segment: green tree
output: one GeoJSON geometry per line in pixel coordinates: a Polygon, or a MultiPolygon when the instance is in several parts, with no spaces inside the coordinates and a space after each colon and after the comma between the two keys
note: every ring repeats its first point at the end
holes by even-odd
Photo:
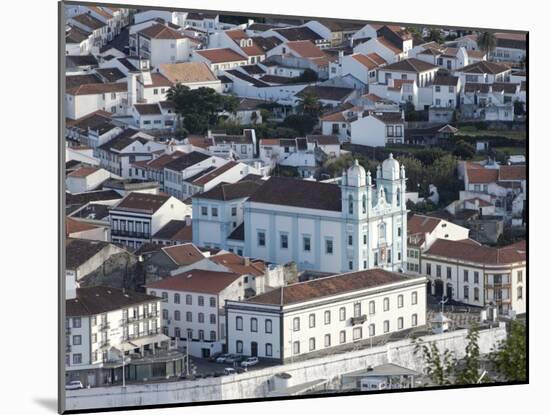
{"type": "Polygon", "coordinates": [[[466,338],[468,342],[466,346],[464,359],[463,357],[460,362],[459,368],[457,370],[455,383],[464,385],[469,384],[477,384],[479,380],[481,363],[480,358],[480,351],[478,343],[479,339],[479,327],[475,324],[468,330],[468,334],[466,338]]]}
{"type": "Polygon", "coordinates": [[[527,380],[527,363],[526,330],[525,325],[517,321],[512,321],[509,335],[506,340],[500,341],[489,356],[490,361],[501,380],[511,382],[515,381],[520,382],[527,380]]]}
{"type": "Polygon", "coordinates": [[[442,39],[442,37],[440,29],[436,28],[430,28],[428,38],[427,40],[439,43],[441,43],[442,39]]]}
{"type": "Polygon", "coordinates": [[[318,81],[318,74],[314,70],[307,68],[306,68],[302,74],[297,77],[293,78],[296,83],[313,83],[318,81]]]}
{"type": "Polygon", "coordinates": [[[420,187],[424,187],[423,179],[424,173],[422,163],[417,158],[410,156],[400,157],[399,161],[405,168],[407,179],[407,186],[408,190],[413,191],[419,191],[420,187]]]}
{"type": "Polygon", "coordinates": [[[312,132],[312,131],[318,122],[318,118],[313,116],[309,114],[303,113],[305,114],[292,114],[285,118],[282,126],[293,129],[299,132],[299,135],[303,136],[312,132]]]}
{"type": "Polygon", "coordinates": [[[460,158],[465,160],[473,158],[475,154],[475,147],[471,144],[463,140],[458,140],[455,144],[455,148],[453,152],[454,155],[460,158]]]}
{"type": "Polygon", "coordinates": [[[424,363],[424,372],[431,382],[432,384],[440,386],[452,384],[452,376],[454,368],[456,364],[456,360],[453,353],[447,349],[441,353],[435,342],[424,344],[421,343],[421,339],[417,339],[415,342],[414,355],[420,355],[424,363]]]}
{"type": "Polygon", "coordinates": [[[495,49],[496,45],[496,38],[493,32],[484,31],[486,32],[481,32],[478,37],[477,43],[481,50],[487,54],[488,55],[495,49]]]}
{"type": "Polygon", "coordinates": [[[514,103],[514,114],[516,115],[520,115],[520,116],[525,114],[525,111],[524,106],[522,102],[518,100],[515,100],[514,103]]]}
{"type": "Polygon", "coordinates": [[[322,109],[322,105],[319,100],[317,96],[311,91],[306,91],[303,96],[299,101],[297,108],[298,113],[307,115],[318,118],[320,114],[322,109]]]}

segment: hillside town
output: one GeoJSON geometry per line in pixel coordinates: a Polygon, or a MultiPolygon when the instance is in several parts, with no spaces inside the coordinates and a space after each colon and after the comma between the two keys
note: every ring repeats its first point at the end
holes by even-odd
{"type": "Polygon", "coordinates": [[[528,292],[527,255],[527,35],[519,32],[494,32],[321,19],[245,17],[220,13],[139,9],[65,4],[65,85],[64,90],[65,236],[65,391],[67,409],[81,409],[431,387],[439,384],[430,373],[427,345],[454,353],[456,373],[446,384],[522,381],[499,373],[496,353],[517,330],[525,330],[528,292]],[[480,365],[470,383],[458,371],[469,362],[464,348],[476,337],[480,365]]]}

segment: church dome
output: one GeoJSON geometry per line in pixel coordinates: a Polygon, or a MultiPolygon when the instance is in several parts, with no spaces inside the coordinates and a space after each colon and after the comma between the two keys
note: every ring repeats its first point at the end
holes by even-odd
{"type": "Polygon", "coordinates": [[[382,176],[384,179],[395,180],[399,178],[399,174],[400,166],[397,160],[393,158],[393,154],[391,152],[388,159],[384,160],[382,164],[382,176]]]}
{"type": "Polygon", "coordinates": [[[350,186],[360,187],[365,186],[366,182],[366,172],[364,168],[360,165],[357,159],[356,159],[353,165],[347,169],[347,184],[350,186]]]}

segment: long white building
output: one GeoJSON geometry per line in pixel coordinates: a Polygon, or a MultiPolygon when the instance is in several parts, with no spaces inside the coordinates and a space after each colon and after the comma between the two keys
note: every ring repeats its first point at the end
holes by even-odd
{"type": "Polygon", "coordinates": [[[425,325],[426,305],[426,279],[378,269],[341,274],[289,285],[251,298],[243,302],[226,300],[227,340],[228,352],[287,362],[296,357],[327,349],[358,342],[371,338],[425,325]]]}
{"type": "Polygon", "coordinates": [[[391,156],[378,167],[374,186],[370,173],[356,162],[344,173],[340,184],[325,183],[272,176],[244,202],[243,226],[231,227],[236,230],[224,240],[212,240],[209,211],[218,211],[219,201],[200,199],[200,215],[193,215],[193,241],[197,246],[223,247],[227,246],[236,252],[243,251],[244,255],[280,264],[295,261],[300,270],[318,270],[332,273],[363,270],[377,267],[395,271],[404,270],[407,259],[407,213],[404,197],[406,189],[405,169],[391,156]]]}

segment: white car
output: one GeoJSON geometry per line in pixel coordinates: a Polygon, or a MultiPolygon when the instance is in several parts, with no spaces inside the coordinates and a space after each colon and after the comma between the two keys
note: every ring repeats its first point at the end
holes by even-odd
{"type": "Polygon", "coordinates": [[[249,357],[247,358],[241,362],[241,366],[243,367],[246,367],[253,366],[259,363],[259,361],[258,357],[249,357]]]}
{"type": "Polygon", "coordinates": [[[216,363],[224,363],[226,360],[230,355],[228,354],[223,354],[216,358],[216,363]]]}
{"type": "Polygon", "coordinates": [[[72,381],[67,384],[66,383],[65,389],[68,390],[74,390],[83,389],[83,385],[81,381],[72,381]]]}

